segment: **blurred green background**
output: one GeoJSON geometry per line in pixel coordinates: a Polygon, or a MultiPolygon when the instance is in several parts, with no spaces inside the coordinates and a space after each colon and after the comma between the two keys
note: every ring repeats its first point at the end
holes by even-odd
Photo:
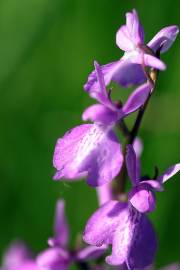
{"type": "MultiPolygon", "coordinates": [[[[52,166],[52,157],[55,143],[58,137],[62,136],[67,129],[81,123],[81,114],[85,107],[93,102],[83,90],[83,86],[92,67],[94,58],[103,64],[119,59],[122,53],[115,44],[115,34],[120,25],[125,22],[124,14],[133,8],[137,9],[146,32],[146,41],[150,40],[156,32],[166,25],[175,24],[180,24],[179,1],[165,0],[138,1],[134,0],[103,0],[0,0],[0,7],[0,163],[0,254],[14,237],[24,239],[36,253],[46,247],[46,240],[52,233],[52,225],[56,198],[65,198],[69,223],[71,227],[71,237],[70,246],[75,241],[76,233],[82,231],[87,219],[97,207],[97,203],[95,191],[87,186],[84,181],[73,183],[60,183],[51,181],[54,170],[52,166]]],[[[158,165],[161,171],[171,164],[180,161],[180,41],[179,37],[171,49],[162,57],[168,67],[166,71],[160,74],[156,91],[144,119],[140,134],[143,139],[145,150],[142,155],[143,171],[152,175],[154,165],[158,165]]],[[[180,259],[180,194],[180,175],[168,182],[165,187],[165,192],[157,195],[158,206],[156,212],[152,216],[159,238],[159,248],[156,260],[158,267],[180,259]]]]}

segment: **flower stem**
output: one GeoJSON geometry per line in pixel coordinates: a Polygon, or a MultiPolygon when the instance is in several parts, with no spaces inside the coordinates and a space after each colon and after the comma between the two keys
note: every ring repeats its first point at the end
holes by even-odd
{"type": "Polygon", "coordinates": [[[125,193],[125,188],[127,176],[126,159],[125,160],[126,150],[126,146],[129,144],[133,144],[134,141],[139,131],[142,121],[144,115],[150,100],[150,99],[155,87],[158,75],[158,71],[156,69],[152,69],[149,73],[146,73],[147,77],[147,79],[152,85],[152,90],[151,90],[147,99],[144,105],[140,108],[136,119],[132,129],[128,134],[124,132],[122,133],[125,135],[126,139],[126,141],[124,145],[123,152],[124,159],[123,164],[121,170],[119,174],[116,178],[117,182],[116,180],[114,190],[115,195],[119,195],[125,193]]]}
{"type": "Polygon", "coordinates": [[[121,121],[120,121],[118,126],[123,135],[127,138],[130,134],[130,132],[124,120],[125,119],[121,119],[121,121]]]}

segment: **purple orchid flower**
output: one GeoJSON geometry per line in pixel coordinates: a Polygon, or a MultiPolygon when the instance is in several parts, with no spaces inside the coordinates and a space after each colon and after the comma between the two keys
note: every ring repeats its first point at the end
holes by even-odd
{"type": "MultiPolygon", "coordinates": [[[[129,269],[143,269],[149,265],[151,265],[153,262],[157,247],[157,242],[154,230],[149,220],[145,214],[147,212],[153,211],[155,203],[154,200],[153,190],[162,191],[162,184],[180,170],[180,164],[177,164],[171,167],[156,180],[145,180],[140,182],[140,167],[139,160],[136,156],[133,146],[129,145],[127,148],[126,162],[129,176],[133,184],[133,188],[130,193],[128,202],[120,202],[115,200],[114,201],[108,185],[98,188],[99,197],[100,197],[101,206],[91,217],[87,223],[84,234],[84,241],[91,245],[100,246],[103,244],[112,245],[112,254],[106,258],[106,263],[113,265],[124,265],[129,269]]],[[[135,150],[139,153],[139,147],[135,150]]]]}
{"type": "Polygon", "coordinates": [[[13,268],[12,270],[44,270],[40,268],[39,268],[35,262],[33,261],[27,261],[29,262],[25,262],[24,264],[17,268],[13,268]]]}
{"type": "Polygon", "coordinates": [[[106,262],[111,265],[120,265],[126,264],[128,269],[142,269],[149,265],[153,262],[157,247],[157,243],[155,233],[152,225],[146,215],[139,212],[133,207],[130,203],[111,200],[100,207],[91,217],[88,221],[85,229],[84,236],[84,241],[91,245],[99,247],[104,244],[107,245],[112,245],[112,254],[106,258],[106,262]]]}
{"type": "MultiPolygon", "coordinates": [[[[137,13],[134,9],[132,12],[126,14],[126,25],[121,26],[116,35],[116,42],[117,46],[125,52],[122,58],[115,62],[110,63],[106,65],[102,66],[102,70],[105,80],[105,84],[108,85],[112,81],[113,81],[125,87],[133,85],[140,84],[146,81],[146,77],[143,69],[146,66],[161,70],[165,70],[165,64],[160,60],[156,56],[157,51],[163,53],[167,51],[171,46],[175,40],[179,30],[177,26],[169,26],[164,28],[158,32],[150,42],[146,46],[144,43],[144,32],[143,28],[140,23],[138,17],[137,13]]],[[[95,70],[89,75],[87,83],[84,86],[85,91],[91,92],[97,90],[98,86],[97,78],[95,70]]]]}
{"type": "Polygon", "coordinates": [[[92,186],[98,186],[106,184],[116,177],[120,170],[123,162],[123,157],[120,144],[113,130],[113,128],[118,121],[127,116],[138,109],[143,105],[147,98],[151,89],[151,84],[147,83],[141,86],[134,91],[122,108],[118,108],[112,101],[106,90],[104,79],[99,65],[96,62],[95,65],[99,86],[97,90],[91,92],[91,96],[100,102],[100,104],[96,104],[91,106],[85,110],[82,117],[84,121],[89,120],[93,121],[95,124],[86,124],[78,126],[66,133],[64,137],[58,140],[55,149],[53,161],[53,165],[58,170],[54,177],[55,181],[63,177],[70,180],[86,176],[88,184],[92,186]]]}
{"type": "Polygon", "coordinates": [[[88,246],[78,250],[72,252],[67,249],[67,245],[69,236],[69,230],[64,210],[65,205],[63,200],[59,200],[57,203],[55,219],[54,230],[54,237],[49,239],[48,243],[50,247],[38,255],[37,260],[37,264],[41,269],[46,270],[46,269],[51,270],[67,270],[69,266],[72,262],[83,262],[90,259],[95,259],[101,256],[105,252],[107,247],[104,245],[99,248],[97,247],[88,246]]]}
{"type": "Polygon", "coordinates": [[[20,242],[15,242],[11,244],[11,245],[5,253],[4,257],[3,258],[3,264],[0,270],[40,270],[40,269],[35,262],[30,253],[30,252],[24,243],[20,242]]]}
{"type": "MultiPolygon", "coordinates": [[[[91,245],[99,246],[104,245],[112,245],[112,255],[106,258],[107,263],[114,266],[118,266],[117,270],[144,269],[148,265],[152,264],[157,248],[157,243],[155,233],[152,225],[145,214],[139,212],[128,202],[120,202],[113,199],[112,189],[109,184],[97,188],[98,196],[101,207],[94,213],[88,221],[85,230],[83,240],[91,245]],[[146,243],[150,243],[147,246],[146,243]]],[[[134,143],[137,155],[141,153],[142,145],[138,143],[134,143]]]]}
{"type": "Polygon", "coordinates": [[[129,177],[131,180],[133,187],[129,194],[129,200],[131,203],[138,211],[143,213],[148,212],[154,211],[156,205],[154,192],[157,191],[163,191],[163,183],[164,183],[174,175],[178,172],[180,171],[180,163],[177,164],[172,166],[156,179],[149,179],[141,181],[140,176],[140,170],[139,161],[136,157],[135,151],[131,145],[128,145],[127,147],[126,164],[128,172],[129,177]]]}
{"type": "Polygon", "coordinates": [[[85,124],[74,128],[67,133],[66,133],[64,137],[58,140],[55,149],[53,164],[57,171],[54,177],[55,181],[63,177],[70,180],[79,178],[88,175],[87,181],[89,185],[94,186],[102,185],[110,181],[117,175],[121,168],[123,160],[123,157],[121,153],[120,145],[116,136],[114,132],[106,126],[98,124],[85,124]]]}
{"type": "Polygon", "coordinates": [[[152,88],[152,85],[148,82],[142,85],[135,90],[134,91],[129,97],[125,104],[120,108],[111,100],[110,93],[107,92],[104,79],[101,68],[97,62],[94,63],[95,66],[96,74],[98,81],[98,88],[90,92],[90,96],[97,100],[100,104],[96,104],[89,107],[85,110],[82,116],[83,120],[85,121],[90,120],[96,122],[102,123],[106,125],[114,125],[116,122],[121,120],[121,119],[126,117],[141,107],[145,102],[152,88]]]}

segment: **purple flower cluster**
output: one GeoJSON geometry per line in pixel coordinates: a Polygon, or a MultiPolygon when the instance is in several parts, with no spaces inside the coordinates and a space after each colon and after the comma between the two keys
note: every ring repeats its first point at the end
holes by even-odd
{"type": "Polygon", "coordinates": [[[123,160],[123,156],[120,143],[113,129],[117,123],[130,114],[138,109],[143,105],[147,98],[151,88],[149,82],[137,88],[130,96],[125,104],[120,108],[114,104],[107,92],[100,66],[96,63],[95,64],[96,72],[99,84],[99,92],[93,92],[93,97],[101,103],[93,105],[86,109],[83,114],[83,120],[90,120],[94,122],[93,124],[85,124],[74,128],[66,133],[64,137],[59,139],[56,144],[53,162],[54,167],[58,170],[53,179],[57,180],[63,177],[67,179],[77,179],[80,177],[87,177],[88,184],[92,186],[98,186],[103,185],[113,180],[119,172],[122,166],[123,160]]]}
{"type": "Polygon", "coordinates": [[[0,266],[0,270],[39,270],[33,258],[31,253],[24,243],[19,241],[16,241],[12,243],[6,251],[3,257],[3,262],[1,268],[0,266]]]}
{"type": "MultiPolygon", "coordinates": [[[[106,258],[106,263],[113,265],[118,265],[126,263],[129,269],[143,269],[148,265],[150,265],[153,261],[157,247],[157,242],[155,233],[152,225],[145,213],[153,211],[155,207],[155,202],[154,191],[162,191],[163,189],[162,184],[170,178],[180,170],[180,164],[171,167],[155,180],[140,180],[139,161],[136,157],[136,155],[132,145],[128,145],[127,149],[126,160],[128,175],[132,182],[132,190],[128,193],[128,202],[123,202],[113,199],[113,194],[107,199],[105,188],[109,189],[108,184],[104,188],[104,192],[107,200],[92,216],[87,223],[84,234],[84,241],[92,245],[100,246],[103,244],[112,245],[112,255],[106,258]]],[[[102,192],[100,196],[104,196],[102,192]]]]}
{"type": "MultiPolygon", "coordinates": [[[[64,210],[65,204],[63,200],[58,200],[56,207],[54,227],[54,236],[48,239],[49,248],[43,251],[34,257],[28,248],[23,242],[17,241],[13,242],[6,251],[3,257],[3,262],[0,270],[67,270],[72,263],[74,263],[80,266],[80,269],[101,270],[127,270],[129,269],[126,264],[122,264],[121,266],[117,266],[112,268],[102,263],[97,265],[93,264],[89,267],[84,267],[89,261],[96,260],[103,256],[107,248],[106,244],[100,247],[93,246],[77,247],[73,250],[68,248],[67,244],[69,236],[69,228],[64,210]]],[[[105,185],[97,189],[98,195],[100,201],[108,202],[111,198],[109,186],[105,185]]],[[[180,270],[180,263],[175,263],[165,267],[159,270],[180,270]]],[[[149,233],[151,233],[151,225],[147,223],[147,218],[142,221],[146,229],[149,229],[149,233]]],[[[122,217],[126,215],[126,206],[122,204],[121,206],[119,205],[114,211],[118,212],[118,208],[125,209],[125,214],[121,213],[122,217]]],[[[154,270],[154,268],[151,264],[149,267],[145,268],[145,270],[154,270]]],[[[111,206],[113,205],[113,201],[111,201],[111,206]]],[[[149,238],[146,236],[146,240],[149,238]]]]}
{"type": "MultiPolygon", "coordinates": [[[[83,246],[82,243],[72,250],[68,248],[69,229],[65,214],[65,204],[63,200],[57,201],[54,229],[54,236],[48,240],[49,247],[34,258],[22,243],[17,243],[10,247],[4,256],[2,270],[67,270],[71,263],[75,263],[81,270],[106,270],[110,269],[123,270],[152,270],[157,247],[156,235],[152,224],[148,217],[148,213],[154,211],[156,207],[155,192],[162,192],[164,183],[180,171],[180,163],[173,165],[160,175],[157,174],[153,177],[142,177],[140,157],[143,148],[141,141],[137,136],[144,113],[155,87],[158,72],[167,68],[160,58],[160,55],[168,50],[174,42],[179,31],[177,26],[166,27],[159,31],[146,46],[144,39],[144,31],[138,17],[137,12],[134,10],[126,15],[126,24],[120,27],[116,35],[116,45],[125,52],[120,60],[100,66],[95,60],[94,64],[95,70],[91,72],[83,89],[98,103],[86,108],[82,115],[83,121],[92,121],[73,128],[57,141],[53,158],[53,164],[56,170],[53,180],[65,179],[69,181],[79,180],[79,178],[86,178],[88,184],[96,189],[98,195],[100,208],[95,211],[87,222],[83,236],[83,240],[91,246],[83,246]],[[123,87],[136,86],[124,104],[119,100],[112,100],[112,89],[107,88],[112,81],[123,87]],[[126,126],[125,119],[134,112],[138,112],[135,121],[131,130],[126,126]],[[126,193],[125,184],[129,177],[131,188],[126,193]],[[118,127],[124,136],[122,141],[116,133],[118,127]],[[107,256],[110,245],[112,249],[111,254],[107,256]],[[120,142],[125,140],[124,145],[120,142]]],[[[163,269],[173,270],[179,268],[179,264],[175,264],[163,269]]]]}
{"type": "Polygon", "coordinates": [[[143,269],[153,263],[157,247],[157,242],[155,233],[152,225],[146,214],[155,210],[155,191],[163,191],[163,184],[170,178],[180,170],[180,163],[171,167],[160,176],[154,176],[155,179],[147,177],[145,179],[141,177],[140,170],[140,158],[136,156],[134,145],[137,134],[144,111],[154,90],[158,71],[163,70],[167,67],[160,59],[160,55],[168,50],[174,42],[179,31],[178,26],[172,26],[166,27],[159,31],[151,41],[145,44],[144,37],[144,31],[138,17],[137,13],[134,9],[132,12],[126,14],[126,24],[120,27],[116,35],[116,43],[119,48],[124,51],[124,55],[120,60],[101,66],[96,62],[94,63],[95,69],[89,76],[87,82],[84,86],[84,90],[99,103],[88,107],[83,113],[81,118],[85,121],[91,121],[91,124],[84,124],[76,127],[67,132],[64,136],[57,141],[54,154],[53,164],[57,171],[53,180],[65,179],[71,181],[81,178],[86,178],[89,185],[96,188],[100,197],[101,206],[92,216],[87,223],[83,237],[85,242],[91,245],[99,247],[112,245],[112,254],[105,259],[108,264],[116,266],[123,265],[129,269],[143,269]],[[112,89],[108,90],[107,88],[112,81],[124,87],[133,86],[138,85],[136,89],[132,92],[125,103],[112,100],[112,89]],[[121,186],[121,181],[125,182],[128,175],[132,186],[130,191],[122,198],[122,188],[114,193],[112,185],[115,183],[121,186]],[[137,118],[131,131],[129,131],[123,119],[138,110],[137,118]],[[126,142],[123,148],[115,132],[116,127],[122,127],[122,124],[126,131],[126,142]]]}
{"type": "Polygon", "coordinates": [[[54,237],[48,240],[49,248],[44,251],[38,255],[37,259],[37,263],[40,268],[41,269],[56,270],[60,270],[58,269],[64,270],[68,269],[70,264],[74,262],[81,263],[91,259],[96,259],[102,255],[106,251],[106,246],[102,245],[101,247],[91,246],[87,246],[82,248],[78,247],[74,250],[69,250],[67,245],[69,236],[69,229],[68,225],[64,211],[64,201],[60,200],[57,203],[55,219],[54,228],[54,237]]]}
{"type": "Polygon", "coordinates": [[[91,246],[82,246],[82,244],[72,250],[68,248],[69,231],[69,227],[66,219],[65,210],[65,204],[63,200],[58,200],[57,202],[55,215],[54,228],[54,236],[48,239],[49,248],[45,250],[40,253],[34,258],[31,253],[24,243],[15,241],[8,249],[5,253],[3,260],[3,264],[0,270],[68,270],[71,263],[81,264],[85,264],[86,261],[98,259],[100,257],[106,252],[107,246],[103,244],[101,247],[91,246]]]}

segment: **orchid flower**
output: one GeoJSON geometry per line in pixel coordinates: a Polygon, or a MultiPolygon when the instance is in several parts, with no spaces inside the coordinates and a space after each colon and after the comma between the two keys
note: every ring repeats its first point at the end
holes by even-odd
{"type": "Polygon", "coordinates": [[[158,191],[162,191],[162,184],[174,175],[180,170],[180,164],[177,164],[171,167],[167,170],[155,180],[140,180],[140,169],[139,160],[136,156],[134,149],[132,145],[127,146],[126,164],[129,176],[131,180],[133,187],[129,194],[128,202],[123,202],[115,200],[110,192],[108,194],[108,186],[106,185],[100,189],[101,193],[99,193],[101,206],[90,218],[87,223],[84,234],[84,241],[91,245],[100,246],[103,244],[112,245],[112,254],[105,259],[108,264],[115,265],[126,264],[128,269],[142,269],[153,263],[153,262],[157,247],[157,242],[155,233],[152,225],[145,213],[155,210],[154,190],[158,191]]]}
{"type": "Polygon", "coordinates": [[[106,258],[106,262],[111,265],[115,265],[126,264],[129,269],[142,269],[149,265],[153,262],[157,247],[157,242],[155,234],[153,227],[151,223],[145,214],[138,212],[130,203],[111,200],[100,207],[90,218],[87,223],[85,230],[83,239],[87,243],[99,247],[102,245],[112,245],[112,254],[106,258]]]}
{"type": "Polygon", "coordinates": [[[99,248],[95,247],[88,246],[74,251],[70,251],[67,246],[69,237],[69,229],[65,214],[65,204],[63,200],[59,200],[57,203],[56,210],[54,226],[54,236],[48,240],[49,248],[42,252],[37,256],[37,264],[40,269],[45,270],[67,270],[72,262],[83,262],[91,259],[95,259],[101,256],[105,252],[107,247],[104,245],[99,248]]]}
{"type": "Polygon", "coordinates": [[[35,261],[32,257],[30,252],[25,244],[19,241],[18,242],[16,241],[15,243],[14,241],[6,251],[3,257],[3,262],[1,268],[0,266],[0,270],[41,270],[37,265],[35,261]]]}
{"type": "MultiPolygon", "coordinates": [[[[144,67],[149,67],[154,68],[160,70],[164,70],[166,67],[162,61],[156,57],[156,53],[163,53],[167,51],[171,46],[175,40],[177,35],[179,31],[178,26],[175,25],[166,27],[160,30],[154,37],[146,46],[144,40],[144,31],[142,26],[140,23],[136,10],[131,11],[126,14],[126,24],[120,27],[116,35],[116,43],[119,48],[124,51],[123,57],[119,60],[102,66],[102,72],[104,76],[106,85],[113,81],[122,86],[127,87],[133,85],[140,84],[145,82],[147,78],[144,72],[144,67]]],[[[90,93],[98,89],[98,83],[97,76],[95,70],[89,75],[87,83],[84,85],[84,89],[90,93]]]]}
{"type": "Polygon", "coordinates": [[[155,202],[155,196],[154,192],[157,191],[163,191],[163,184],[172,177],[178,172],[180,171],[180,163],[174,165],[169,168],[161,175],[156,179],[153,179],[141,180],[140,176],[140,172],[139,168],[140,168],[138,159],[136,157],[135,151],[131,145],[128,145],[127,150],[126,160],[126,164],[128,172],[129,177],[133,186],[133,187],[129,194],[129,200],[134,207],[140,212],[144,213],[146,212],[150,212],[155,210],[156,203],[155,202]]]}
{"type": "Polygon", "coordinates": [[[93,91],[91,94],[94,98],[100,102],[100,104],[96,104],[91,106],[85,110],[82,117],[84,121],[89,120],[93,121],[95,123],[81,125],[74,128],[65,134],[63,138],[60,138],[57,142],[54,153],[53,164],[57,171],[53,179],[57,180],[63,178],[71,180],[86,176],[88,184],[92,186],[100,186],[110,182],[116,177],[120,170],[123,162],[123,156],[121,150],[121,146],[116,135],[113,130],[116,123],[122,119],[140,108],[145,102],[151,89],[151,84],[147,83],[137,88],[130,96],[122,108],[118,108],[107,93],[103,76],[99,65],[96,62],[95,65],[99,86],[97,91],[93,91]]]}

